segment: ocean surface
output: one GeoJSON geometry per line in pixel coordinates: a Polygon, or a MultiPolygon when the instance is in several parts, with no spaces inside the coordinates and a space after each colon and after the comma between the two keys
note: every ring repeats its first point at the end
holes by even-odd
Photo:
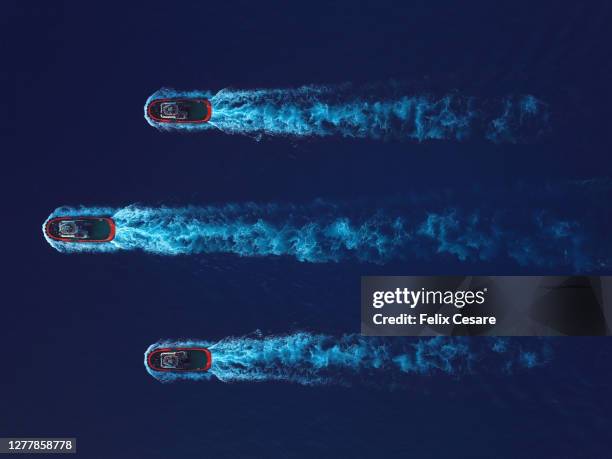
{"type": "MultiPolygon", "coordinates": [[[[612,6],[607,2],[475,2],[288,2],[274,6],[256,2],[147,2],[145,6],[126,3],[42,2],[8,6],[4,21],[16,27],[3,77],[10,87],[2,131],[14,142],[3,150],[3,202],[5,206],[1,343],[5,352],[0,381],[0,436],[77,436],[79,455],[92,458],[431,457],[610,457],[612,343],[606,338],[556,338],[545,341],[550,353],[541,365],[521,367],[489,366],[486,371],[405,373],[391,379],[378,372],[313,385],[292,381],[156,381],[143,366],[143,352],[160,339],[194,339],[213,343],[227,337],[288,335],[300,332],[339,337],[360,332],[359,291],[361,275],[609,274],[609,180],[612,175],[610,116],[612,69],[612,6]],[[61,253],[46,242],[40,226],[59,206],[163,208],[273,206],[272,227],[324,217],[316,209],[325,201],[325,218],[334,223],[347,206],[363,221],[362,209],[386,209],[426,218],[431,206],[463,215],[529,215],[544,229],[549,222],[537,216],[559,215],[570,235],[579,234],[590,261],[558,256],[557,246],[536,238],[533,248],[543,250],[548,262],[521,262],[502,251],[477,251],[468,256],[430,244],[419,250],[405,242],[388,257],[360,257],[344,246],[341,255],[314,259],[288,251],[202,250],[175,255],[143,250],[142,245],[108,253],[61,253]],[[203,91],[340,87],[346,87],[367,88],[368,100],[388,98],[390,89],[411,96],[452,94],[494,104],[509,96],[532,95],[547,106],[546,129],[534,136],[492,140],[485,135],[408,138],[392,135],[347,135],[325,120],[324,135],[296,135],[256,128],[248,132],[216,129],[195,132],[159,131],[143,118],[144,101],[162,87],[203,91]],[[599,199],[582,198],[572,185],[596,187],[599,199]]],[[[513,350],[543,345],[538,340],[510,340],[513,350]]],[[[469,229],[459,224],[453,233],[460,242],[469,229]]],[[[532,235],[530,227],[517,226],[518,234],[532,235]]]]}

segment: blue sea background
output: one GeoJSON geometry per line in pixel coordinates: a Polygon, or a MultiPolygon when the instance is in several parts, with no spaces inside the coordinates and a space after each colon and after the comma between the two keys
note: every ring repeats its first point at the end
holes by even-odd
{"type": "MultiPolygon", "coordinates": [[[[8,55],[15,62],[1,71],[10,91],[2,128],[15,142],[3,151],[3,200],[7,209],[4,222],[2,322],[3,367],[0,380],[0,436],[76,436],[80,456],[93,458],[430,457],[610,457],[610,360],[612,345],[608,338],[559,338],[551,340],[555,356],[547,366],[509,374],[502,372],[460,377],[406,377],[403,385],[393,388],[371,385],[306,387],[290,383],[157,382],[142,366],[144,349],[161,338],[218,339],[252,333],[279,334],[305,330],[335,335],[358,332],[360,275],[481,274],[573,274],[500,262],[470,264],[445,256],[417,262],[397,261],[384,265],[353,262],[312,264],[281,257],[256,259],[225,255],[163,257],[137,252],[106,254],[61,254],[49,246],[41,234],[41,223],[59,205],[204,205],[243,202],[308,203],[315,199],[384,201],[389,196],[452,189],[455,205],[478,208],[478,200],[461,189],[509,190],[519,182],[534,185],[605,177],[611,174],[610,106],[612,6],[608,2],[478,1],[343,2],[169,2],[125,3],[57,2],[19,3],[3,20],[15,28],[8,55]],[[156,131],[143,120],[143,105],[148,96],[162,86],[216,91],[224,88],[293,87],[305,84],[382,83],[395,80],[424,91],[454,91],[482,98],[531,93],[551,105],[551,136],[529,144],[493,144],[482,141],[418,143],[336,138],[298,140],[282,138],[256,140],[214,131],[188,134],[156,131]]],[[[567,206],[585,206],[568,196],[567,206]]]]}

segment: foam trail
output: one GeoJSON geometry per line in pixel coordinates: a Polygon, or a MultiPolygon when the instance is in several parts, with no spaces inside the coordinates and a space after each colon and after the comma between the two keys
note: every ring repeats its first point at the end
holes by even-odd
{"type": "Polygon", "coordinates": [[[197,131],[215,128],[230,134],[246,134],[259,139],[265,136],[316,137],[339,136],[353,138],[388,139],[413,141],[442,140],[464,141],[470,138],[482,138],[495,142],[525,142],[535,140],[549,129],[549,115],[547,105],[532,95],[514,95],[495,100],[481,100],[456,94],[437,96],[429,94],[410,94],[392,87],[371,89],[354,88],[350,85],[333,86],[305,86],[293,89],[264,89],[244,90],[224,89],[213,95],[210,91],[179,91],[168,88],[161,89],[149,97],[145,106],[145,117],[151,125],[160,129],[197,131]],[[178,124],[158,123],[148,116],[146,108],[151,100],[162,98],[181,98],[196,97],[210,99],[213,108],[210,122],[200,124],[178,124]]]}
{"type": "Polygon", "coordinates": [[[466,337],[402,338],[389,339],[351,334],[338,337],[302,332],[287,335],[262,337],[259,333],[252,336],[226,338],[217,342],[193,340],[164,340],[150,346],[145,353],[145,366],[150,374],[160,381],[167,382],[178,380],[208,380],[214,377],[223,382],[246,381],[252,382],[269,381],[287,381],[307,385],[370,383],[402,383],[410,375],[446,375],[453,376],[490,371],[505,373],[542,366],[551,360],[552,352],[544,340],[530,340],[528,345],[505,338],[466,337]],[[211,370],[203,373],[185,373],[157,372],[148,367],[146,357],[152,350],[164,347],[205,347],[211,350],[212,358],[211,370]]]}
{"type": "Polygon", "coordinates": [[[537,201],[537,196],[529,192],[522,197],[515,193],[510,193],[514,207],[498,208],[504,204],[494,198],[487,202],[485,197],[479,195],[478,207],[472,209],[445,205],[442,198],[429,201],[411,197],[398,201],[390,200],[385,208],[372,204],[317,201],[304,206],[253,203],[202,207],[145,207],[134,205],[121,208],[63,207],[56,210],[48,217],[78,215],[109,215],[114,219],[117,227],[115,240],[107,243],[69,243],[47,240],[51,245],[61,252],[110,252],[122,250],[139,250],[161,255],[232,254],[244,257],[288,256],[300,261],[317,263],[353,260],[375,263],[384,263],[394,260],[420,261],[437,258],[470,263],[489,263],[493,261],[537,268],[565,268],[577,273],[592,272],[608,268],[612,259],[611,247],[606,239],[612,228],[607,207],[609,192],[608,186],[602,196],[580,193],[577,187],[569,193],[576,195],[576,203],[568,204],[557,196],[551,205],[537,201]]]}

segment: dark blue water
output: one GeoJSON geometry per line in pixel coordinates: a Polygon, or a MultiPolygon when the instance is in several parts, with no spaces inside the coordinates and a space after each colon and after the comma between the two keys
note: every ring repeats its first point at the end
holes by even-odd
{"type": "MultiPolygon", "coordinates": [[[[165,257],[135,251],[110,254],[62,254],[50,247],[41,235],[41,223],[59,205],[219,205],[244,202],[305,204],[317,200],[386,202],[389,197],[449,190],[453,206],[479,208],[475,185],[484,197],[493,189],[509,192],[521,182],[530,186],[606,177],[611,169],[609,126],[612,9],[605,1],[580,5],[573,2],[409,2],[402,6],[378,1],[370,4],[314,2],[269,6],[253,2],[180,4],[149,1],[146,6],[73,2],[21,6],[4,20],[17,26],[9,54],[16,61],[2,71],[9,81],[9,105],[3,116],[3,134],[17,130],[14,144],[3,150],[3,201],[6,207],[1,340],[5,354],[0,387],[0,435],[5,436],[77,436],[82,457],[402,457],[608,457],[609,451],[611,344],[605,339],[557,339],[550,342],[555,356],[546,366],[510,373],[405,378],[398,384],[307,387],[290,383],[157,382],[141,364],[145,348],[162,337],[212,340],[251,333],[276,334],[305,330],[334,335],[359,331],[359,276],[373,274],[545,274],[574,268],[519,266],[502,259],[466,264],[448,256],[374,264],[358,260],[313,264],[286,257],[249,258],[219,254],[165,257]],[[147,97],[163,85],[184,89],[279,88],[313,84],[384,84],[392,79],[434,94],[455,91],[482,99],[529,93],[550,104],[551,135],[525,144],[496,144],[482,140],[423,142],[340,138],[254,138],[213,131],[189,134],[157,131],[144,121],[142,108],[147,97]]],[[[571,211],[588,206],[569,197],[549,202],[552,208],[571,211]]],[[[530,199],[522,197],[510,202],[518,210],[530,199]]],[[[610,249],[601,233],[602,252],[610,249]]]]}

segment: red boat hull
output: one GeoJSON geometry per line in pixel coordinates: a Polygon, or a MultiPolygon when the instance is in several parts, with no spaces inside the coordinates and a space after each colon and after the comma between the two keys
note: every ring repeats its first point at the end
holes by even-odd
{"type": "Polygon", "coordinates": [[[150,369],[160,372],[204,372],[209,370],[211,366],[212,362],[212,356],[210,351],[206,348],[162,348],[153,350],[147,357],[147,363],[150,369]],[[185,369],[175,368],[171,369],[167,368],[161,368],[160,366],[156,366],[153,362],[153,358],[154,356],[163,352],[174,352],[176,351],[201,351],[205,353],[207,358],[207,362],[205,367],[201,368],[191,369],[185,369]]]}
{"type": "Polygon", "coordinates": [[[45,225],[45,233],[50,239],[63,242],[76,243],[100,243],[109,242],[114,239],[116,232],[116,226],[112,218],[106,217],[89,217],[79,216],[73,217],[68,216],[64,217],[58,217],[50,219],[45,225]],[[63,237],[55,234],[50,230],[51,226],[63,220],[82,220],[98,222],[103,221],[107,223],[109,228],[108,236],[102,239],[84,239],[63,237]]]}
{"type": "Polygon", "coordinates": [[[161,123],[176,124],[174,123],[187,124],[194,124],[205,123],[209,121],[212,115],[212,103],[207,99],[175,99],[166,98],[162,99],[156,99],[150,102],[147,107],[147,113],[150,118],[156,122],[161,123]],[[175,102],[179,103],[184,102],[189,103],[198,102],[202,103],[206,106],[207,112],[206,116],[202,119],[192,120],[164,119],[154,113],[153,107],[164,102],[175,102]]]}

